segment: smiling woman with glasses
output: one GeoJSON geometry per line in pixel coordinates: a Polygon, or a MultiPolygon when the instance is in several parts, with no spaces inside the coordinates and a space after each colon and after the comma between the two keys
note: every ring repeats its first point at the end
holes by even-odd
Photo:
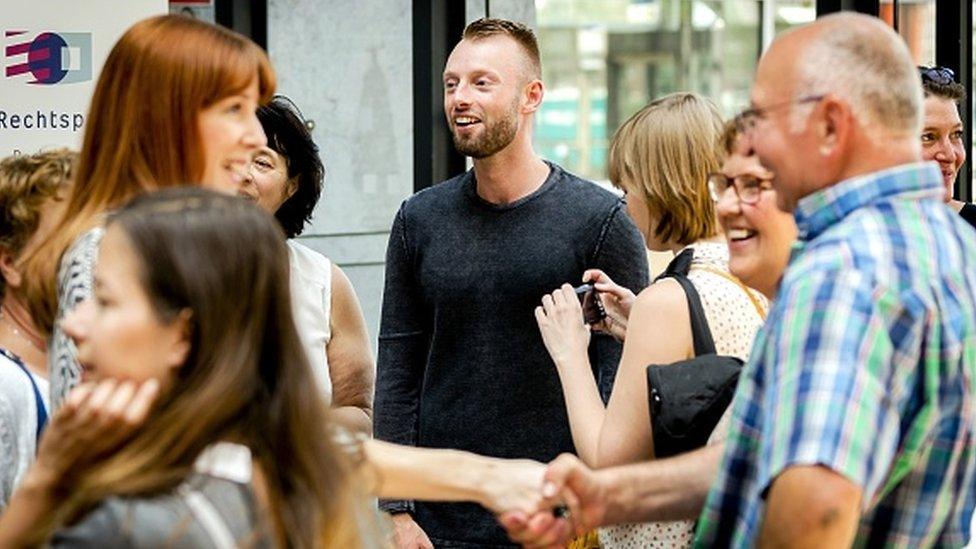
{"type": "Polygon", "coordinates": [[[769,299],[773,299],[781,277],[787,265],[792,244],[796,240],[797,228],[792,215],[777,209],[775,192],[772,186],[773,174],[763,166],[749,144],[742,137],[742,126],[733,121],[726,127],[722,140],[727,156],[720,171],[709,174],[708,181],[709,190],[716,203],[717,214],[728,244],[729,252],[729,270],[745,284],[760,291],[769,299]]]}
{"type": "Polygon", "coordinates": [[[734,176],[729,176],[720,172],[713,172],[708,175],[707,183],[710,195],[716,203],[720,202],[728,189],[732,188],[739,201],[745,204],[756,204],[760,199],[762,191],[772,188],[771,177],[763,177],[747,173],[734,176]]]}

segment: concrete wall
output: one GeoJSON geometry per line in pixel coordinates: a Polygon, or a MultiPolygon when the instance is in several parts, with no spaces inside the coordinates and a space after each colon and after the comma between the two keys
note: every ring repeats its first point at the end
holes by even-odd
{"type": "Polygon", "coordinates": [[[534,2],[530,0],[466,0],[466,21],[470,22],[482,17],[490,16],[491,17],[507,19],[523,23],[536,30],[536,12],[534,2]]]}
{"type": "Polygon", "coordinates": [[[348,275],[360,299],[375,353],[382,295],[384,258],[390,225],[400,202],[413,192],[411,0],[366,0],[360,1],[270,0],[268,4],[268,50],[277,72],[279,93],[287,94],[314,123],[313,136],[320,147],[327,174],[323,195],[311,224],[299,240],[333,259],[348,275]]]}

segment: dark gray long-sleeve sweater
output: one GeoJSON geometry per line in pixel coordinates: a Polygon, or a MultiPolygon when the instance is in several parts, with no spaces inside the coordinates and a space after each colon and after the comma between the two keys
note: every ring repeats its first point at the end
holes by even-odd
{"type": "MultiPolygon", "coordinates": [[[[575,452],[558,375],[541,339],[533,313],[542,296],[566,282],[578,286],[585,269],[598,268],[636,293],[649,283],[644,242],[626,213],[624,200],[551,164],[550,176],[536,192],[514,203],[499,207],[478,197],[473,170],[413,195],[402,204],[393,224],[387,253],[385,288],[379,342],[374,428],[378,439],[415,446],[460,449],[491,456],[549,461],[562,452],[575,452]]],[[[384,510],[409,510],[437,547],[476,547],[511,546],[492,514],[473,504],[447,504],[384,502],[384,510]]],[[[609,336],[594,336],[590,348],[591,362],[604,398],[610,393],[621,347],[609,336]]]]}

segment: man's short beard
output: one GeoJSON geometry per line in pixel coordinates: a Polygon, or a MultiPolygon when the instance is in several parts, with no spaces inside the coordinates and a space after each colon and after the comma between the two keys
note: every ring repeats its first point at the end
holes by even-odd
{"type": "Polygon", "coordinates": [[[473,158],[479,159],[491,156],[502,150],[514,141],[518,130],[517,111],[513,110],[510,115],[500,119],[490,125],[484,122],[485,126],[484,134],[480,138],[468,139],[464,140],[460,139],[456,130],[452,132],[455,147],[460,153],[473,158]]]}

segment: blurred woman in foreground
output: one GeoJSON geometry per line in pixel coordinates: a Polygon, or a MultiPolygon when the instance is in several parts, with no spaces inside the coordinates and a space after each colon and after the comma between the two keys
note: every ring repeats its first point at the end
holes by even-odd
{"type": "Polygon", "coordinates": [[[38,457],[0,522],[0,547],[50,541],[51,546],[104,545],[112,547],[205,546],[384,547],[375,510],[367,507],[366,492],[382,496],[477,502],[498,512],[515,509],[531,512],[540,510],[543,465],[534,462],[486,458],[456,451],[408,448],[365,440],[338,428],[321,395],[291,319],[287,250],[279,226],[269,215],[243,200],[188,187],[144,195],[108,218],[95,272],[96,302],[92,308],[79,308],[65,319],[64,329],[76,344],[86,383],[71,392],[42,439],[38,457]],[[239,288],[250,289],[242,299],[239,288]]]}
{"type": "Polygon", "coordinates": [[[346,460],[323,430],[329,421],[292,322],[279,320],[291,316],[286,250],[273,219],[242,200],[190,188],[143,196],[108,218],[95,273],[95,307],[77,309],[63,321],[65,332],[75,341],[86,383],[71,394],[43,437],[37,459],[0,523],[0,533],[10,536],[29,535],[35,544],[54,531],[51,545],[106,544],[113,547],[184,546],[222,546],[222,539],[237,545],[312,547],[368,547],[362,528],[368,516],[346,460]],[[34,525],[26,534],[15,530],[17,525],[34,525]],[[248,288],[248,299],[241,299],[240,288],[248,288]]]}

